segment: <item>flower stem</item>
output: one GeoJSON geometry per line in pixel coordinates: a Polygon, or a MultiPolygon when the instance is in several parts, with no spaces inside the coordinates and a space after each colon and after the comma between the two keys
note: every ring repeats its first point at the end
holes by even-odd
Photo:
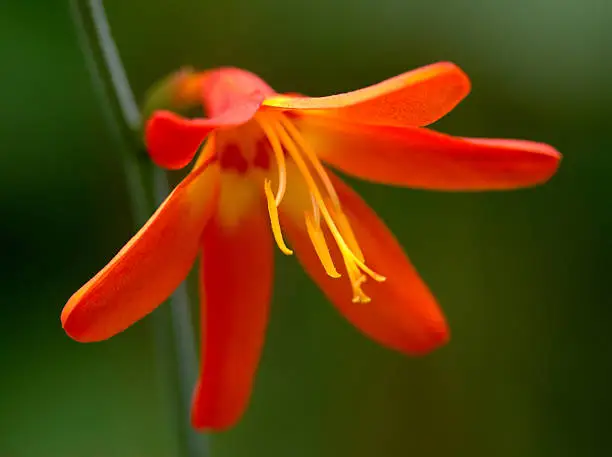
{"type": "MultiPolygon", "coordinates": [[[[108,23],[102,0],[71,0],[71,8],[78,37],[95,88],[99,95],[108,124],[122,154],[133,216],[138,228],[142,225],[169,193],[168,181],[164,172],[150,164],[140,140],[142,121],[139,108],[129,83],[108,23]]],[[[195,346],[195,338],[187,291],[184,283],[170,298],[170,311],[161,309],[154,314],[157,351],[164,384],[174,405],[178,405],[174,411],[178,419],[172,422],[179,425],[177,431],[181,449],[180,455],[191,457],[204,457],[208,455],[208,447],[204,437],[198,434],[189,425],[188,414],[192,388],[197,376],[197,358],[195,346]],[[167,319],[171,319],[172,325],[168,325],[167,319]],[[168,349],[174,345],[174,351],[168,349]]]]}

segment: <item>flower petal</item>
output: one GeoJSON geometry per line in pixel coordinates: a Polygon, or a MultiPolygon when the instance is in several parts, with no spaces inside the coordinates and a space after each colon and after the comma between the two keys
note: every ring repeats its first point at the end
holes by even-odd
{"type": "Polygon", "coordinates": [[[187,165],[193,158],[202,142],[212,130],[223,127],[231,127],[246,123],[255,115],[263,99],[262,95],[245,97],[235,104],[230,106],[217,116],[204,119],[187,119],[168,111],[156,111],[147,122],[145,133],[145,142],[149,153],[152,159],[158,166],[170,169],[178,169],[187,165]]]}
{"type": "Polygon", "coordinates": [[[276,92],[264,81],[253,73],[242,69],[231,67],[223,67],[216,69],[204,72],[202,87],[203,102],[207,113],[210,117],[217,117],[228,111],[232,110],[237,106],[243,105],[245,101],[254,100],[259,104],[267,97],[275,96],[276,92]]]}
{"type": "Polygon", "coordinates": [[[218,219],[213,219],[204,232],[201,277],[201,293],[203,298],[202,321],[202,371],[195,393],[192,412],[192,425],[198,429],[224,429],[236,423],[244,412],[248,403],[264,340],[270,302],[273,271],[273,254],[269,222],[262,207],[258,207],[258,211],[252,211],[241,223],[229,229],[220,224],[218,219]]]}
{"type": "Polygon", "coordinates": [[[144,226],[102,270],[71,297],[62,312],[61,318],[65,331],[74,339],[83,342],[92,342],[106,339],[120,332],[152,311],[168,297],[187,275],[196,257],[202,231],[210,216],[216,201],[218,182],[218,166],[212,166],[208,168],[202,167],[188,175],[174,190],[144,226]]]}
{"type": "Polygon", "coordinates": [[[370,181],[422,189],[463,191],[470,190],[496,190],[517,188],[536,185],[546,181],[556,172],[562,155],[549,145],[529,141],[513,140],[458,138],[421,128],[407,127],[388,127],[353,124],[345,122],[331,122],[313,118],[300,120],[300,131],[322,160],[345,172],[370,181]]]}
{"type": "Polygon", "coordinates": [[[368,87],[347,93],[316,98],[279,96],[265,100],[264,106],[298,110],[324,110],[319,113],[305,113],[308,114],[321,114],[369,124],[422,126],[434,122],[449,112],[469,93],[470,87],[469,79],[461,69],[451,62],[441,62],[419,68],[368,87]]]}
{"type": "Polygon", "coordinates": [[[370,303],[352,303],[352,292],[339,251],[331,238],[327,237],[333,260],[342,277],[334,280],[326,274],[314,250],[303,225],[290,217],[284,217],[283,221],[286,232],[299,259],[305,269],[339,311],[363,333],[383,345],[408,354],[424,354],[448,341],[448,331],[445,319],[434,298],[406,257],[397,241],[385,225],[355,192],[330,173],[332,179],[346,215],[350,223],[357,241],[363,252],[366,264],[376,272],[386,276],[386,281],[381,283],[370,280],[363,286],[363,290],[371,299],[370,303]]]}

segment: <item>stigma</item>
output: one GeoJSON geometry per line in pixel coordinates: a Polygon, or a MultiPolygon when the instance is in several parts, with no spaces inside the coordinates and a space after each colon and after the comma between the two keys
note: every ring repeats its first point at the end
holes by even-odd
{"type": "Polygon", "coordinates": [[[288,185],[303,187],[307,192],[309,202],[303,211],[303,223],[316,253],[327,275],[333,278],[341,278],[329,248],[328,241],[335,243],[340,254],[352,291],[352,302],[357,303],[368,303],[371,299],[363,290],[362,286],[369,278],[382,283],[386,278],[369,268],[341,204],[327,171],[292,119],[280,111],[261,111],[256,114],[254,120],[232,131],[220,132],[208,141],[212,143],[218,140],[223,143],[216,148],[221,167],[234,175],[241,175],[264,191],[273,236],[278,247],[285,255],[294,254],[284,241],[279,215],[279,209],[286,198],[288,185]],[[287,171],[296,169],[302,183],[288,183],[288,177],[296,175],[287,171]]]}

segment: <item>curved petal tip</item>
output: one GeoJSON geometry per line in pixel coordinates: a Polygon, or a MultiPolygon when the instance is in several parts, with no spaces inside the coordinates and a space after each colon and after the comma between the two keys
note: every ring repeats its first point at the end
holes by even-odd
{"type": "Polygon", "coordinates": [[[185,278],[192,266],[199,250],[201,234],[215,208],[218,194],[218,169],[205,164],[186,177],[174,190],[149,220],[103,269],[78,290],[69,300],[61,314],[62,327],[70,337],[81,342],[91,342],[105,340],[122,331],[151,312],[160,304],[165,301],[185,278]]]}
{"type": "Polygon", "coordinates": [[[145,142],[150,156],[154,163],[162,168],[173,169],[179,169],[184,167],[192,160],[200,145],[214,126],[187,119],[168,111],[156,111],[146,123],[145,134],[145,142]]]}
{"type": "Polygon", "coordinates": [[[414,356],[424,356],[445,345],[450,341],[450,330],[447,322],[441,314],[436,314],[430,321],[425,318],[421,321],[422,329],[419,340],[412,338],[405,346],[404,353],[414,356]]]}
{"type": "Polygon", "coordinates": [[[98,341],[98,339],[92,337],[85,327],[79,324],[75,319],[71,319],[72,312],[75,307],[80,301],[80,291],[73,294],[61,312],[61,318],[62,327],[68,336],[78,342],[85,343],[98,341]]]}
{"type": "Polygon", "coordinates": [[[456,65],[450,62],[439,62],[415,69],[367,87],[346,93],[322,97],[300,97],[281,95],[266,99],[263,105],[290,110],[310,110],[310,114],[337,117],[353,122],[367,124],[405,126],[423,126],[435,122],[451,110],[469,93],[471,86],[468,76],[456,65]]]}
{"type": "Polygon", "coordinates": [[[495,157],[500,164],[507,162],[505,166],[513,169],[505,175],[514,187],[530,187],[545,183],[557,172],[563,155],[553,146],[543,143],[525,140],[473,138],[461,138],[465,141],[477,146],[479,152],[495,157]]]}

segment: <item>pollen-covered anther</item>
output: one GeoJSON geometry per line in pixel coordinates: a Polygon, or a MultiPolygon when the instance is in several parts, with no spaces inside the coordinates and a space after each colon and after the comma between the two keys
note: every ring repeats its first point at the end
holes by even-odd
{"type": "Polygon", "coordinates": [[[308,211],[305,215],[305,225],[314,249],[326,273],[333,278],[341,277],[334,264],[320,224],[320,218],[324,221],[338,247],[344,263],[353,294],[353,303],[366,303],[371,300],[363,291],[361,286],[365,283],[368,276],[378,282],[384,282],[386,278],[370,269],[364,262],[363,255],[351,229],[348,220],[342,211],[340,202],[332,183],[323,166],[295,125],[282,113],[259,114],[257,120],[269,141],[277,163],[279,186],[276,199],[272,193],[270,181],[266,179],[264,186],[274,237],[281,251],[288,254],[292,252],[285,245],[278,220],[277,208],[281,203],[286,187],[287,174],[284,153],[295,163],[311,195],[313,207],[312,216],[308,211]]]}

